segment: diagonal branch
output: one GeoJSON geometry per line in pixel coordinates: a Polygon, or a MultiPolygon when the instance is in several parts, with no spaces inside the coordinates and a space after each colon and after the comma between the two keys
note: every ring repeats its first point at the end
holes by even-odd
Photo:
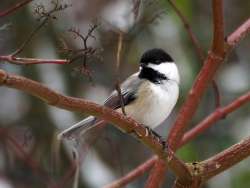
{"type": "Polygon", "coordinates": [[[192,178],[191,174],[185,163],[178,159],[170,149],[166,149],[163,144],[161,140],[157,139],[154,135],[148,133],[147,129],[141,125],[131,118],[124,116],[124,115],[106,107],[84,100],[76,98],[65,96],[54,91],[39,83],[21,76],[14,75],[6,72],[0,69],[0,85],[2,85],[20,90],[25,92],[36,97],[53,106],[71,111],[76,111],[81,113],[85,112],[89,114],[105,120],[111,123],[119,129],[125,132],[129,133],[133,132],[141,142],[147,146],[162,159],[164,159],[165,162],[174,173],[178,177],[184,182],[190,182],[192,178]]]}
{"type": "Polygon", "coordinates": [[[233,102],[226,106],[221,108],[219,108],[212,113],[212,114],[208,116],[202,121],[197,125],[185,134],[182,139],[181,144],[182,145],[186,143],[191,140],[198,135],[199,135],[214,124],[214,123],[228,115],[230,113],[236,110],[246,103],[250,102],[250,92],[249,92],[234,100],[233,102]]]}
{"type": "Polygon", "coordinates": [[[246,37],[246,35],[250,33],[250,18],[248,18],[245,22],[232,33],[227,39],[227,46],[228,44],[229,48],[231,48],[235,47],[242,39],[246,37]]]}
{"type": "Polygon", "coordinates": [[[204,181],[205,180],[209,179],[212,177],[224,171],[234,165],[238,163],[249,156],[250,156],[250,137],[249,137],[234,145],[220,153],[200,163],[201,166],[203,170],[202,169],[201,175],[204,181]]]}
{"type": "Polygon", "coordinates": [[[3,17],[7,16],[13,13],[19,9],[20,8],[26,5],[32,1],[34,0],[24,0],[22,1],[21,1],[13,6],[1,12],[0,13],[0,18],[3,17]]]}
{"type": "MultiPolygon", "coordinates": [[[[247,36],[248,33],[250,33],[250,17],[249,19],[237,28],[233,33],[229,35],[227,41],[227,45],[231,48],[235,47],[243,38],[247,36]]],[[[157,160],[158,159],[154,156],[131,171],[129,174],[134,174],[134,176],[138,177],[144,174],[142,173],[138,172],[141,171],[139,170],[145,167],[145,169],[144,173],[154,165],[157,160]]],[[[124,179],[127,181],[122,181],[123,178],[119,179],[123,182],[123,186],[127,184],[132,181],[133,181],[133,178],[125,178],[127,177],[125,174],[124,179]]],[[[187,136],[184,135],[184,137],[186,137],[185,142],[191,141],[187,139],[187,136]]],[[[227,50],[227,54],[228,53],[231,51],[227,50]]],[[[182,139],[182,143],[184,143],[182,139]]],[[[190,139],[192,138],[190,137],[189,137],[190,139]]],[[[190,133],[185,133],[188,134],[190,133]]],[[[182,147],[182,144],[181,145],[182,147]]]]}
{"type": "Polygon", "coordinates": [[[152,167],[154,163],[157,159],[157,156],[155,156],[148,160],[144,163],[136,168],[138,170],[133,170],[123,177],[103,187],[104,188],[119,188],[124,187],[129,183],[133,181],[139,177],[140,176],[141,176],[152,167]]]}

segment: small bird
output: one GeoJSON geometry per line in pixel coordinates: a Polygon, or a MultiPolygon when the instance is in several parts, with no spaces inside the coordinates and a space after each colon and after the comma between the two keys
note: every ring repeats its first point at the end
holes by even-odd
{"type": "MultiPolygon", "coordinates": [[[[176,103],[179,95],[179,85],[180,79],[178,69],[172,57],[163,50],[161,49],[155,48],[147,51],[141,56],[139,71],[127,78],[121,85],[121,93],[123,100],[124,108],[126,115],[132,118],[146,127],[151,130],[161,124],[169,115],[176,103]]],[[[85,119],[73,125],[59,134],[59,137],[74,138],[92,128],[97,124],[97,118],[90,116],[85,119]]],[[[111,108],[121,113],[122,113],[122,107],[120,99],[121,98],[116,90],[111,93],[111,95],[104,101],[104,106],[111,108]]]]}

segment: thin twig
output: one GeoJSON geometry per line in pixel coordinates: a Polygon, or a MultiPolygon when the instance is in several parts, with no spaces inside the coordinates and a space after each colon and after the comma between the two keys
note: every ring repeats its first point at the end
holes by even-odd
{"type": "Polygon", "coordinates": [[[192,43],[195,48],[196,52],[198,56],[201,61],[204,61],[205,57],[205,53],[202,48],[198,40],[193,32],[187,19],[186,18],[182,13],[177,7],[174,1],[173,3],[173,0],[168,0],[168,1],[174,10],[181,20],[189,36],[189,39],[190,37],[192,43]]]}
{"type": "Polygon", "coordinates": [[[112,183],[105,186],[102,188],[120,188],[125,186],[129,183],[133,181],[140,176],[141,176],[152,167],[154,163],[157,158],[157,156],[155,156],[144,163],[136,168],[136,172],[135,170],[133,170],[121,178],[113,182],[112,183]]]}
{"type": "MultiPolygon", "coordinates": [[[[19,159],[20,159],[26,163],[39,178],[42,178],[47,187],[53,187],[54,184],[55,186],[55,182],[44,169],[41,168],[38,163],[31,158],[30,157],[23,148],[11,135],[6,134],[3,136],[6,136],[6,139],[9,143],[11,147],[10,147],[13,151],[17,157],[19,159]]],[[[3,130],[2,128],[1,130],[3,130]]]]}
{"type": "Polygon", "coordinates": [[[15,56],[22,52],[26,46],[38,32],[47,22],[49,19],[50,18],[47,18],[41,22],[28,36],[25,41],[21,44],[19,48],[10,55],[15,56]]]}
{"type": "Polygon", "coordinates": [[[249,18],[239,27],[228,37],[227,36],[227,41],[226,41],[228,46],[231,48],[235,47],[242,39],[246,37],[246,35],[250,33],[250,18],[249,18]]]}
{"type": "Polygon", "coordinates": [[[56,19],[56,16],[54,16],[54,13],[61,11],[69,7],[70,6],[66,4],[64,5],[59,5],[59,4],[58,0],[50,2],[53,4],[53,8],[51,10],[47,11],[45,11],[45,8],[41,5],[37,5],[39,6],[35,9],[35,13],[39,15],[37,16],[41,16],[37,19],[40,21],[41,19],[41,23],[36,27],[34,29],[28,36],[25,41],[21,44],[19,48],[10,55],[15,56],[22,52],[26,46],[38,32],[41,28],[47,24],[51,19],[56,19]]]}
{"type": "Polygon", "coordinates": [[[0,18],[3,17],[7,16],[15,12],[19,9],[26,5],[32,1],[34,0],[24,0],[22,1],[21,1],[13,6],[1,12],[0,13],[0,18]]]}
{"type": "Polygon", "coordinates": [[[123,100],[122,92],[120,86],[120,76],[119,78],[120,72],[121,56],[122,49],[123,43],[123,33],[121,32],[119,32],[118,43],[116,57],[116,82],[115,87],[119,96],[122,110],[122,112],[125,116],[126,114],[124,106],[124,98],[123,100]]]}
{"type": "Polygon", "coordinates": [[[239,108],[243,105],[249,102],[250,102],[250,92],[247,93],[236,99],[231,103],[228,105],[227,106],[216,109],[212,114],[208,116],[202,121],[197,125],[185,134],[182,139],[181,144],[182,145],[193,139],[195,136],[199,135],[214,124],[216,122],[230,113],[231,113],[239,108]]]}
{"type": "Polygon", "coordinates": [[[43,59],[31,58],[27,58],[17,57],[10,55],[6,55],[8,56],[0,56],[0,61],[6,61],[12,64],[19,65],[26,65],[43,64],[66,64],[70,63],[70,60],[64,59],[43,59]]]}

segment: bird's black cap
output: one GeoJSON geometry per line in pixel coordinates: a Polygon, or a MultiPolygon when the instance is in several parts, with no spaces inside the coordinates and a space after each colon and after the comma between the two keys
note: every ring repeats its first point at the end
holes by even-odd
{"type": "Polygon", "coordinates": [[[163,49],[155,48],[153,49],[147,50],[142,56],[140,61],[140,63],[145,64],[146,64],[150,63],[159,65],[160,64],[164,62],[166,62],[171,63],[169,62],[174,62],[174,61],[169,54],[164,51],[163,49]]]}

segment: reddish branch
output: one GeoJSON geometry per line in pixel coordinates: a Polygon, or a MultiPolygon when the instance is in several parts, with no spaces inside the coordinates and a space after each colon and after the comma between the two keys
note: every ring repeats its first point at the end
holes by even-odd
{"type": "Polygon", "coordinates": [[[32,1],[34,0],[24,0],[22,1],[21,1],[13,6],[5,10],[0,12],[0,18],[3,17],[8,16],[8,15],[13,13],[15,12],[20,8],[26,5],[32,1]]]}
{"type": "Polygon", "coordinates": [[[214,53],[220,57],[223,57],[224,53],[224,26],[223,9],[223,0],[214,0],[212,1],[213,17],[213,22],[214,26],[213,27],[213,37],[212,50],[214,53]]]}
{"type": "Polygon", "coordinates": [[[133,170],[123,177],[115,181],[110,184],[103,187],[104,188],[118,188],[126,186],[129,183],[133,181],[140,176],[141,176],[152,167],[155,162],[157,158],[155,155],[154,157],[150,159],[141,165],[136,168],[136,170],[133,170]]]}
{"type": "MultiPolygon", "coordinates": [[[[211,82],[217,70],[224,59],[224,38],[223,9],[222,0],[213,0],[213,11],[214,35],[213,40],[212,49],[205,61],[203,66],[196,79],[191,89],[187,98],[181,108],[177,116],[177,119],[174,125],[171,129],[168,138],[168,142],[167,142],[173,151],[176,151],[180,143],[185,131],[191,120],[196,111],[202,97],[206,90],[208,86],[211,82]]],[[[163,177],[162,179],[160,175],[155,182],[163,182],[163,177]]],[[[178,178],[178,183],[183,185],[187,185],[182,182],[178,178]]],[[[158,167],[158,171],[164,171],[158,167]]]]}
{"type": "MultiPolygon", "coordinates": [[[[192,30],[189,23],[186,18],[182,13],[177,7],[175,3],[171,0],[168,0],[170,4],[174,10],[181,20],[186,30],[193,45],[196,51],[196,53],[200,59],[201,62],[203,62],[205,58],[206,55],[201,46],[198,40],[192,30]]],[[[213,80],[212,83],[212,85],[215,97],[215,106],[218,107],[220,106],[220,96],[219,89],[215,80],[213,80]]]]}
{"type": "MultiPolygon", "coordinates": [[[[249,32],[250,34],[250,19],[249,19],[246,21],[241,25],[228,37],[227,41],[227,45],[231,48],[235,47],[249,32]]],[[[139,166],[131,171],[130,173],[135,175],[137,177],[141,176],[143,174],[139,173],[140,169],[147,165],[148,167],[149,168],[153,166],[157,160],[154,156],[153,158],[152,158],[148,160],[144,163],[139,166]]],[[[184,141],[182,138],[182,143],[190,141],[189,139],[193,139],[189,136],[187,135],[185,136],[184,134],[184,141]]],[[[128,180],[130,179],[126,179],[126,184],[132,181],[135,179],[131,179],[131,181],[128,180]]],[[[186,134],[190,134],[188,131],[186,134]]],[[[195,136],[196,136],[199,134],[197,133],[195,136]]],[[[234,103],[233,101],[232,103],[234,103]]],[[[145,171],[146,173],[146,170],[145,171]]]]}
{"type": "Polygon", "coordinates": [[[227,38],[227,43],[230,48],[232,48],[236,46],[246,35],[250,33],[250,18],[247,20],[238,28],[227,38]]]}
{"type": "MultiPolygon", "coordinates": [[[[218,109],[206,118],[200,123],[192,129],[186,133],[185,133],[181,142],[179,146],[180,147],[184,145],[190,141],[210,127],[216,122],[227,115],[231,113],[250,101],[250,94],[248,91],[248,93],[234,100],[233,102],[226,106],[219,109],[218,109]]],[[[117,180],[117,182],[122,181],[124,186],[126,182],[127,183],[131,182],[132,181],[137,177],[141,176],[142,175],[149,169],[154,165],[157,160],[157,159],[156,155],[150,159],[133,170],[127,175],[123,177],[119,180],[117,180]],[[131,180],[129,174],[134,174],[133,175],[133,179],[132,177],[131,180]],[[142,173],[141,169],[145,169],[142,173]],[[125,179],[125,181],[122,180],[125,179]]],[[[109,187],[104,187],[107,188],[114,188],[111,186],[109,187]]],[[[112,185],[114,184],[109,184],[112,185]]]]}
{"type": "Polygon", "coordinates": [[[212,157],[207,160],[200,163],[202,171],[201,173],[201,177],[202,177],[204,181],[224,171],[234,165],[238,163],[250,155],[250,137],[249,137],[234,145],[220,153],[212,157]]]}
{"type": "Polygon", "coordinates": [[[66,64],[70,63],[70,60],[64,59],[45,59],[29,58],[25,58],[17,57],[10,55],[6,55],[8,56],[0,56],[0,61],[6,61],[12,64],[21,65],[26,65],[43,64],[66,64]]]}
{"type": "Polygon", "coordinates": [[[46,102],[50,105],[67,110],[81,112],[85,112],[91,115],[98,117],[107,121],[111,123],[121,130],[129,133],[134,132],[139,140],[148,147],[161,158],[165,160],[166,163],[170,168],[183,182],[187,182],[191,181],[191,176],[190,172],[184,163],[176,157],[172,151],[168,149],[166,150],[162,142],[153,135],[149,134],[146,128],[142,126],[132,119],[121,114],[113,110],[103,106],[98,105],[94,103],[84,100],[76,98],[70,97],[65,96],[54,91],[39,83],[23,77],[12,74],[7,73],[0,69],[0,84],[5,86],[21,90],[34,96],[46,102]]]}
{"type": "Polygon", "coordinates": [[[214,33],[214,38],[215,38],[212,49],[204,63],[204,65],[201,70],[196,79],[193,86],[190,91],[188,96],[185,102],[182,106],[175,123],[170,132],[168,139],[170,146],[176,151],[177,147],[181,140],[185,130],[192,118],[205,91],[208,85],[212,80],[217,70],[224,59],[224,41],[223,26],[224,28],[223,21],[223,15],[222,17],[223,12],[222,1],[220,0],[213,0],[213,11],[214,33]]]}
{"type": "Polygon", "coordinates": [[[247,93],[236,99],[231,103],[228,105],[224,107],[216,109],[212,114],[208,116],[202,121],[192,129],[185,134],[182,139],[181,144],[182,145],[193,139],[195,136],[199,135],[214,124],[216,122],[230,113],[236,110],[242,106],[243,105],[250,101],[250,92],[247,93]]]}
{"type": "Polygon", "coordinates": [[[150,172],[150,174],[148,178],[146,183],[145,188],[152,188],[161,187],[161,186],[163,183],[163,181],[159,181],[159,179],[164,179],[164,178],[166,174],[166,168],[167,170],[165,163],[164,165],[164,161],[160,159],[156,159],[157,162],[155,162],[154,166],[150,172]]]}
{"type": "Polygon", "coordinates": [[[52,187],[55,185],[55,181],[51,178],[47,172],[39,166],[39,164],[30,157],[23,148],[13,137],[8,134],[6,134],[6,130],[4,129],[0,129],[1,133],[5,133],[4,135],[6,139],[7,143],[8,142],[11,149],[15,154],[18,158],[20,160],[24,161],[32,170],[37,176],[38,177],[42,179],[44,183],[48,187],[52,187]]]}

